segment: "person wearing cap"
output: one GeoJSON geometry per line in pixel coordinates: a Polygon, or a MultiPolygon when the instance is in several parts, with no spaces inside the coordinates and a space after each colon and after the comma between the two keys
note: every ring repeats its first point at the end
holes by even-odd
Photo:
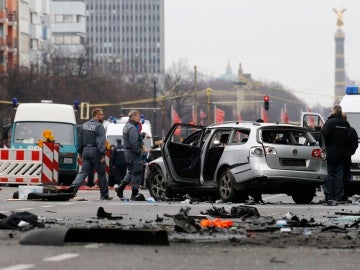
{"type": "Polygon", "coordinates": [[[123,179],[120,185],[116,190],[117,195],[121,200],[124,197],[123,192],[126,186],[131,183],[132,193],[130,199],[133,201],[137,201],[146,200],[142,194],[139,194],[139,188],[142,182],[143,174],[144,163],[142,155],[143,143],[144,138],[150,138],[145,132],[140,133],[139,131],[141,116],[140,112],[137,110],[131,110],[129,113],[129,120],[125,125],[123,129],[123,136],[125,155],[125,160],[127,164],[127,173],[123,179]]]}
{"type": "Polygon", "coordinates": [[[105,129],[102,124],[104,117],[103,109],[95,108],[92,112],[92,116],[93,118],[83,124],[79,134],[79,142],[78,151],[80,159],[82,159],[82,168],[70,186],[67,192],[72,192],[76,194],[86,177],[93,173],[94,169],[97,172],[100,191],[100,200],[110,200],[113,198],[109,196],[108,184],[106,176],[106,166],[105,162],[106,148],[105,143],[106,145],[105,129]]]}

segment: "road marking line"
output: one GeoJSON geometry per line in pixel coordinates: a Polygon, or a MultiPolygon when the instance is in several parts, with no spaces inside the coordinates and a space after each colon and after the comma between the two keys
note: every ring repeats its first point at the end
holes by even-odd
{"type": "Polygon", "coordinates": [[[277,194],[279,195],[274,195],[263,198],[266,199],[271,199],[279,197],[287,196],[289,195],[283,194],[277,194]]]}
{"type": "Polygon", "coordinates": [[[58,206],[56,205],[44,205],[40,207],[47,208],[58,206]]]}
{"type": "Polygon", "coordinates": [[[88,249],[93,248],[98,248],[103,246],[103,244],[88,244],[83,246],[85,247],[83,248],[90,248],[88,249]]]}
{"type": "Polygon", "coordinates": [[[23,208],[21,209],[17,209],[17,211],[25,211],[32,210],[35,208],[23,208]]]}
{"type": "Polygon", "coordinates": [[[65,260],[74,258],[79,256],[79,254],[73,253],[65,253],[63,254],[62,254],[55,256],[42,259],[45,261],[57,262],[65,260]]]}
{"type": "Polygon", "coordinates": [[[16,265],[4,268],[0,268],[0,270],[23,270],[33,268],[36,266],[32,264],[19,264],[17,265],[16,265]]]}

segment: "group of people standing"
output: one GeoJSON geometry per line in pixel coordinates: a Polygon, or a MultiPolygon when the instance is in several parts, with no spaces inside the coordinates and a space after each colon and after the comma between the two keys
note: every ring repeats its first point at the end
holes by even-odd
{"type": "Polygon", "coordinates": [[[325,198],[325,203],[333,205],[340,203],[348,202],[349,190],[348,188],[351,175],[350,173],[351,165],[351,157],[355,152],[358,146],[358,135],[355,129],[351,127],[347,119],[346,113],[343,113],[340,105],[336,105],[332,107],[331,112],[322,129],[325,140],[327,164],[328,178],[323,187],[325,198]]]}
{"type": "MultiPolygon", "coordinates": [[[[109,194],[108,183],[105,168],[106,142],[105,129],[102,124],[104,119],[104,114],[103,110],[99,108],[95,108],[92,112],[92,119],[83,124],[79,134],[79,142],[78,151],[80,159],[82,159],[82,168],[70,186],[68,191],[75,194],[86,178],[93,173],[94,169],[97,172],[100,191],[100,200],[109,200],[113,199],[109,194]]],[[[112,155],[113,162],[121,162],[122,155],[126,164],[127,170],[126,174],[121,181],[119,186],[116,190],[117,195],[120,199],[124,198],[124,190],[127,185],[131,183],[132,191],[130,199],[136,201],[145,200],[144,196],[139,193],[139,188],[142,182],[144,164],[142,154],[144,138],[149,136],[145,133],[141,133],[140,129],[141,125],[140,119],[142,114],[137,110],[131,110],[129,113],[129,120],[125,125],[123,131],[123,136],[124,146],[121,145],[121,141],[119,141],[112,155]]],[[[120,166],[114,177],[120,177],[123,175],[120,166]]]]}

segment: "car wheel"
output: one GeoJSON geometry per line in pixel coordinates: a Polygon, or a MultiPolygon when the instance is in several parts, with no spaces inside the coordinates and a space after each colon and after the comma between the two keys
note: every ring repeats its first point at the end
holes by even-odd
{"type": "Polygon", "coordinates": [[[311,203],[315,195],[316,189],[311,187],[310,187],[306,189],[300,189],[292,194],[292,197],[295,203],[298,204],[307,204],[311,203]]]}
{"type": "Polygon", "coordinates": [[[241,202],[245,201],[248,196],[245,196],[237,190],[235,188],[235,180],[232,174],[227,170],[222,173],[221,174],[218,181],[219,193],[221,199],[225,202],[241,202]]]}
{"type": "Polygon", "coordinates": [[[165,179],[161,173],[157,170],[154,170],[149,176],[147,180],[148,182],[148,186],[150,194],[155,200],[160,200],[166,198],[166,184],[165,179]]]}

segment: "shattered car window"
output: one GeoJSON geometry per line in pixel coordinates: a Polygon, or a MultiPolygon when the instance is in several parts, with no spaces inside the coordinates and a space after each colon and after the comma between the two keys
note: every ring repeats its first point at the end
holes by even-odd
{"type": "Polygon", "coordinates": [[[291,145],[295,145],[312,146],[317,144],[316,140],[314,138],[311,134],[310,132],[302,130],[292,129],[285,129],[281,130],[273,129],[262,129],[264,130],[260,130],[259,137],[260,142],[275,144],[291,145]]]}
{"type": "Polygon", "coordinates": [[[233,144],[243,144],[247,142],[248,141],[249,133],[250,135],[250,130],[235,130],[232,138],[230,143],[233,144]]]}
{"type": "Polygon", "coordinates": [[[199,137],[200,137],[201,133],[201,129],[196,127],[190,126],[186,126],[182,125],[177,127],[172,136],[171,139],[172,142],[185,143],[183,144],[197,145],[199,137]]]}

